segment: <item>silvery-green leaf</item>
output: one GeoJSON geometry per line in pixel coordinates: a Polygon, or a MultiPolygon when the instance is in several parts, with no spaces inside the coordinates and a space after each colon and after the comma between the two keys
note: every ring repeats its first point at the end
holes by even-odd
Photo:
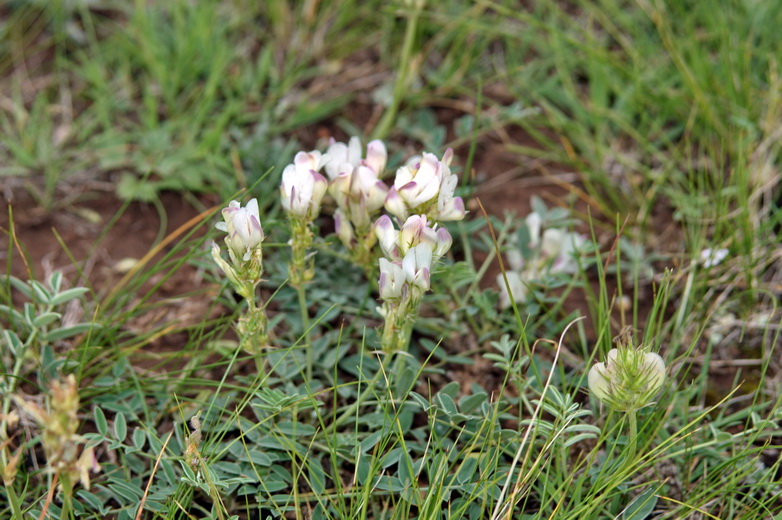
{"type": "Polygon", "coordinates": [[[34,299],[39,303],[44,303],[49,304],[52,297],[51,293],[44,285],[37,281],[33,280],[29,283],[33,290],[34,295],[34,299]]]}
{"type": "Polygon", "coordinates": [[[56,294],[50,299],[50,304],[56,306],[71,300],[78,298],[87,292],[88,292],[88,289],[83,287],[75,287],[56,294]]]}
{"type": "Polygon", "coordinates": [[[649,487],[643,492],[630,502],[630,503],[625,509],[622,515],[622,520],[644,520],[652,513],[657,503],[658,499],[655,494],[656,490],[654,487],[649,487]]]}
{"type": "Polygon", "coordinates": [[[33,295],[32,288],[28,284],[17,278],[13,276],[9,276],[1,275],[0,280],[6,281],[17,290],[24,295],[27,299],[33,299],[33,295]]]}
{"type": "Polygon", "coordinates": [[[127,435],[127,423],[124,414],[120,413],[115,414],[114,427],[114,434],[116,439],[121,442],[124,441],[127,435]]]}
{"type": "Polygon", "coordinates": [[[100,407],[96,407],[94,411],[94,421],[97,429],[104,437],[108,435],[108,424],[105,415],[103,411],[100,407]]]}
{"type": "Polygon", "coordinates": [[[61,314],[54,312],[47,312],[37,315],[32,324],[34,328],[43,328],[52,323],[61,319],[61,314]]]}

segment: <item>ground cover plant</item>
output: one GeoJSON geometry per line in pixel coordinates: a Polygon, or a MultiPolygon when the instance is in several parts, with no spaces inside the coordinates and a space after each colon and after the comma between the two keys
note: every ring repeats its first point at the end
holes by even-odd
{"type": "Polygon", "coordinates": [[[0,518],[58,518],[579,519],[778,518],[782,515],[780,338],[782,271],[779,153],[782,122],[778,56],[782,55],[782,12],[769,2],[581,1],[293,1],[47,2],[19,0],[0,5],[0,169],[4,271],[0,278],[0,518]]]}

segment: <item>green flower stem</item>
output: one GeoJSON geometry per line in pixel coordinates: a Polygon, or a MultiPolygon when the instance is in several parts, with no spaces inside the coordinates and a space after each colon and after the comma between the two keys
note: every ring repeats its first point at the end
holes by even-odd
{"type": "Polygon", "coordinates": [[[398,351],[407,351],[412,333],[414,322],[419,310],[421,301],[420,297],[414,297],[409,295],[397,303],[388,304],[386,307],[386,312],[383,332],[381,341],[382,349],[386,354],[392,354],[398,351]]]}
{"type": "Polygon", "coordinates": [[[313,279],[314,275],[314,263],[312,258],[308,256],[307,252],[312,244],[313,236],[309,221],[301,217],[291,216],[291,263],[289,266],[289,277],[291,285],[295,287],[305,284],[313,279]]]}
{"type": "Polygon", "coordinates": [[[304,284],[299,284],[296,287],[301,315],[302,325],[306,343],[305,347],[306,361],[305,374],[308,382],[312,382],[313,373],[312,344],[310,330],[308,307],[306,297],[306,290],[304,284]]]}
{"type": "Polygon", "coordinates": [[[358,237],[356,241],[350,249],[351,260],[362,268],[367,279],[374,289],[377,289],[378,280],[377,271],[378,266],[377,257],[374,249],[377,239],[371,226],[361,230],[357,230],[356,236],[358,237]]]}
{"type": "Polygon", "coordinates": [[[4,487],[9,500],[14,519],[20,519],[24,518],[22,511],[21,504],[19,498],[16,494],[12,482],[11,485],[4,487]]]}
{"type": "MultiPolygon", "coordinates": [[[[10,410],[12,397],[16,388],[17,382],[21,380],[20,375],[23,363],[26,353],[29,348],[37,338],[38,334],[38,330],[34,328],[21,349],[17,352],[12,371],[5,379],[7,386],[5,395],[3,396],[2,413],[2,418],[0,421],[0,443],[8,439],[7,420],[10,410]]],[[[6,445],[0,453],[0,461],[4,468],[9,462],[11,457],[9,448],[6,445]]],[[[14,502],[10,496],[13,492],[12,486],[8,486],[9,491],[9,499],[14,506],[14,502]]],[[[17,497],[14,510],[20,509],[17,497]]],[[[21,511],[17,516],[16,512],[14,518],[22,518],[21,511]]]]}
{"type": "Polygon", "coordinates": [[[383,352],[388,353],[393,352],[396,340],[397,316],[399,306],[397,305],[388,304],[385,310],[386,312],[384,322],[384,326],[381,341],[381,345],[383,352]]]}
{"type": "Polygon", "coordinates": [[[62,488],[63,499],[60,517],[62,519],[72,518],[73,517],[72,513],[73,509],[72,505],[73,483],[71,480],[70,475],[67,475],[66,472],[60,472],[60,484],[62,488]]]}
{"type": "Polygon", "coordinates": [[[256,305],[254,296],[247,298],[248,309],[244,317],[240,318],[238,325],[238,330],[241,335],[240,344],[240,348],[253,356],[259,375],[266,375],[266,366],[265,359],[262,355],[262,350],[268,344],[267,321],[264,309],[260,308],[256,305]]]}
{"type": "Polygon", "coordinates": [[[291,216],[291,263],[289,267],[289,277],[291,285],[296,289],[301,314],[303,333],[305,339],[306,359],[305,375],[307,380],[311,382],[313,373],[312,348],[308,309],[305,285],[314,278],[314,263],[312,258],[308,256],[308,250],[312,243],[313,234],[310,228],[309,220],[299,217],[291,216]]]}
{"type": "Polygon", "coordinates": [[[629,450],[628,460],[632,463],[632,462],[635,457],[637,445],[637,421],[636,410],[629,410],[627,414],[629,422],[629,440],[628,444],[629,450]]]}

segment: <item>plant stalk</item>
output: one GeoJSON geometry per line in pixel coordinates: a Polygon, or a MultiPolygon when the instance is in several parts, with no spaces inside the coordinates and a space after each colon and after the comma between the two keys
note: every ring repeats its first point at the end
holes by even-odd
{"type": "Polygon", "coordinates": [[[631,463],[636,456],[637,442],[637,410],[632,410],[627,412],[629,423],[629,438],[628,446],[629,452],[628,459],[631,463]]]}

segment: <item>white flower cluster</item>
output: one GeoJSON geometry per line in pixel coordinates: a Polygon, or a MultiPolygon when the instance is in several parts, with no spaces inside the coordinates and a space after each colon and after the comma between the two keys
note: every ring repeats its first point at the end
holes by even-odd
{"type": "Polygon", "coordinates": [[[260,219],[257,199],[253,199],[243,208],[240,203],[234,200],[229,203],[228,207],[222,209],[221,213],[224,221],[216,223],[215,228],[228,233],[224,240],[227,247],[231,263],[224,260],[221,256],[221,250],[217,243],[212,243],[212,257],[234,286],[238,293],[248,300],[254,299],[254,288],[260,281],[263,270],[262,263],[262,243],[265,238],[260,219]]]}
{"type": "Polygon", "coordinates": [[[500,289],[500,304],[502,308],[510,307],[511,301],[522,303],[527,301],[530,285],[541,281],[547,274],[560,273],[574,273],[579,269],[576,256],[585,243],[585,238],[580,234],[553,227],[543,230],[543,219],[539,213],[533,212],[526,217],[525,222],[529,237],[527,248],[528,254],[524,255],[518,247],[508,252],[506,256],[510,268],[505,272],[508,282],[507,287],[502,272],[497,277],[497,283],[500,289]]]}
{"type": "Polygon", "coordinates": [[[422,157],[414,157],[397,170],[393,186],[389,190],[385,202],[386,210],[404,221],[410,214],[426,215],[434,222],[454,221],[463,219],[466,213],[462,198],[453,196],[458,180],[457,176],[450,171],[450,165],[454,152],[449,148],[440,161],[432,153],[424,153],[422,157]]]}
{"type": "Polygon", "coordinates": [[[397,169],[393,185],[390,189],[380,180],[387,161],[387,149],[381,140],[374,140],[367,145],[366,156],[362,158],[362,146],[358,137],[352,137],[347,144],[332,140],[325,154],[315,151],[298,153],[293,162],[283,170],[281,192],[283,208],[290,213],[313,218],[317,215],[322,198],[327,189],[339,206],[335,214],[338,236],[347,244],[353,239],[353,227],[362,228],[371,223],[372,216],[383,208],[403,221],[411,215],[425,215],[433,222],[462,220],[466,213],[462,198],[453,195],[459,179],[450,169],[454,151],[448,149],[441,160],[429,153],[414,157],[397,169]],[[323,168],[329,180],[319,173],[323,168]]]}
{"type": "Polygon", "coordinates": [[[414,215],[407,219],[401,229],[397,230],[389,217],[384,215],[375,222],[374,229],[385,258],[379,258],[380,271],[379,286],[380,297],[387,302],[394,302],[410,297],[417,299],[430,288],[430,276],[433,265],[449,250],[452,243],[452,237],[445,228],[429,225],[426,216],[414,215]]]}
{"type": "Polygon", "coordinates": [[[253,198],[243,209],[238,201],[232,200],[228,207],[221,209],[224,222],[220,222],[215,225],[216,229],[229,233],[225,240],[235,264],[240,257],[244,263],[249,260],[254,250],[259,247],[265,237],[261,224],[257,199],[253,198]]]}
{"type": "Polygon", "coordinates": [[[347,144],[332,140],[326,154],[328,160],[324,167],[330,181],[328,191],[339,206],[334,215],[336,234],[347,248],[351,248],[356,240],[356,231],[362,234],[369,230],[373,218],[383,206],[389,189],[380,179],[387,160],[386,146],[379,140],[371,141],[367,146],[366,158],[362,158],[362,148],[360,140],[356,137],[352,137],[347,144]]]}
{"type": "MultiPolygon", "coordinates": [[[[292,163],[283,168],[280,188],[281,202],[291,224],[289,283],[303,294],[304,286],[314,278],[313,254],[308,253],[313,237],[312,223],[319,216],[322,199],[328,191],[338,205],[334,215],[336,234],[350,252],[352,259],[371,276],[376,270],[374,247],[379,240],[384,257],[379,259],[379,293],[384,302],[381,311],[385,317],[383,348],[389,352],[406,348],[422,296],[430,287],[430,277],[433,266],[450,248],[453,240],[447,230],[438,226],[439,222],[463,219],[465,215],[463,199],[454,195],[458,179],[449,168],[454,153],[448,148],[441,161],[428,152],[397,169],[394,185],[389,189],[380,178],[387,163],[387,149],[379,139],[369,143],[363,158],[361,141],[354,136],[347,144],[332,140],[325,154],[318,151],[297,152],[292,163]],[[383,207],[398,218],[399,231],[387,214],[374,221],[383,207]]],[[[266,321],[263,307],[255,305],[255,291],[263,273],[261,244],[264,239],[257,200],[253,198],[243,209],[238,201],[232,201],[222,212],[223,220],[215,227],[227,233],[225,240],[231,260],[231,265],[222,258],[219,246],[213,245],[212,256],[240,294],[248,301],[248,315],[239,322],[239,331],[252,341],[252,346],[267,344],[266,321]]]]}
{"type": "Polygon", "coordinates": [[[318,172],[327,162],[329,158],[316,151],[309,152],[298,152],[294,158],[294,162],[285,167],[282,174],[282,181],[280,189],[283,208],[291,215],[309,220],[313,220],[319,214],[321,201],[326,192],[328,184],[326,179],[318,172]]]}

